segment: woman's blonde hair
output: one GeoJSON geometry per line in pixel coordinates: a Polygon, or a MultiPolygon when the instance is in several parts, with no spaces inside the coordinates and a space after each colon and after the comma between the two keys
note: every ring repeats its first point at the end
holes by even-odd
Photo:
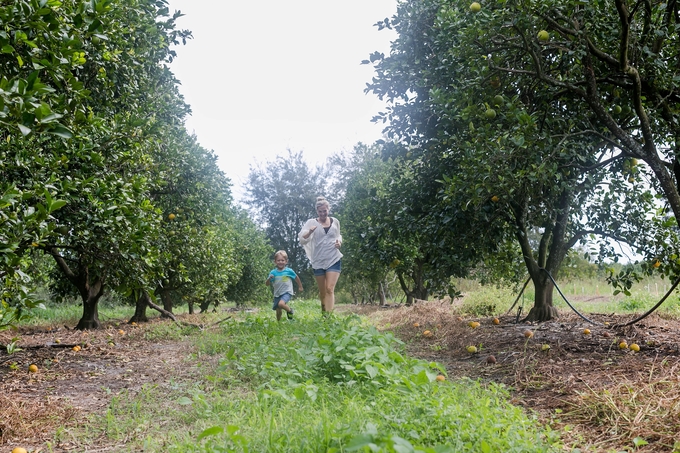
{"type": "Polygon", "coordinates": [[[322,206],[326,206],[330,211],[330,205],[326,198],[322,196],[318,196],[316,200],[316,204],[315,205],[316,209],[317,209],[322,206]]]}
{"type": "Polygon", "coordinates": [[[286,251],[282,250],[278,250],[274,255],[274,257],[275,261],[277,257],[281,256],[285,259],[288,260],[288,256],[286,251]]]}

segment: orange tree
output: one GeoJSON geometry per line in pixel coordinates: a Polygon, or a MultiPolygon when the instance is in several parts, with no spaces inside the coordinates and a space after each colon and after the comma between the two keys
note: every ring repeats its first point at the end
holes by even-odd
{"type": "MultiPolygon", "coordinates": [[[[72,286],[83,301],[83,315],[76,328],[98,328],[98,300],[107,288],[123,292],[154,290],[164,277],[168,244],[161,244],[164,231],[163,216],[174,206],[172,197],[163,193],[174,176],[195,164],[217,175],[214,156],[199,147],[184,131],[183,119],[189,109],[177,91],[177,82],[166,65],[175,55],[170,46],[186,39],[189,33],[175,29],[176,14],[169,15],[166,2],[146,0],[123,1],[107,0],[88,2],[30,0],[0,5],[3,29],[0,33],[2,79],[0,83],[0,165],[2,172],[0,227],[2,292],[1,325],[31,306],[27,273],[31,249],[42,250],[54,258],[62,286],[72,286]]],[[[238,260],[234,247],[239,232],[224,226],[236,217],[228,203],[229,183],[220,175],[221,181],[215,190],[226,194],[212,201],[219,207],[208,208],[190,201],[191,209],[201,210],[202,219],[183,232],[192,243],[202,245],[193,259],[177,265],[195,280],[201,298],[215,282],[207,280],[213,270],[202,267],[207,263],[218,268],[215,278],[228,283],[217,288],[224,293],[240,278],[238,260]],[[221,254],[223,259],[208,261],[212,254],[221,254]]],[[[187,184],[212,184],[214,180],[197,178],[187,184]]]]}
{"type": "MultiPolygon", "coordinates": [[[[439,200],[471,214],[468,227],[483,231],[490,225],[500,225],[503,232],[492,239],[500,242],[514,240],[519,246],[521,258],[536,288],[536,299],[528,320],[547,320],[556,314],[552,304],[553,285],[548,273],[556,277],[567,252],[581,240],[602,237],[600,254],[617,255],[606,238],[627,242],[640,250],[645,250],[644,233],[665,223],[658,209],[664,201],[677,213],[677,187],[669,169],[674,165],[675,110],[673,73],[666,60],[677,50],[677,37],[670,33],[675,19],[661,3],[630,11],[625,1],[588,3],[513,1],[483,5],[480,11],[471,11],[467,3],[426,0],[400,3],[396,17],[379,23],[379,27],[394,27],[399,34],[389,56],[373,54],[377,75],[369,89],[390,102],[390,108],[380,117],[388,123],[388,136],[413,148],[412,167],[439,160],[439,200]],[[539,240],[531,241],[534,232],[540,233],[539,240]]],[[[666,227],[665,242],[675,242],[675,234],[666,227]]]]}
{"type": "Polygon", "coordinates": [[[217,166],[214,154],[204,149],[192,138],[183,133],[177,141],[163,146],[162,155],[175,154],[174,158],[160,159],[165,182],[152,193],[153,203],[163,211],[163,220],[160,225],[160,236],[156,244],[161,256],[155,267],[156,271],[154,295],[161,297],[165,310],[171,311],[174,304],[180,301],[187,301],[192,312],[194,303],[198,302],[202,310],[227,299],[240,303],[250,300],[262,299],[265,287],[261,284],[270,264],[267,258],[270,252],[263,233],[257,230],[241,209],[234,205],[231,193],[231,182],[217,166]]]}
{"type": "Polygon", "coordinates": [[[437,194],[442,189],[438,179],[440,164],[431,160],[414,161],[414,149],[390,144],[370,147],[356,146],[353,155],[343,167],[350,173],[346,179],[346,193],[340,208],[347,248],[348,277],[355,285],[367,281],[375,292],[390,271],[394,273],[409,305],[418,299],[427,300],[430,295],[458,295],[451,278],[468,276],[483,254],[503,252],[502,248],[487,238],[497,230],[493,225],[480,231],[469,228],[472,215],[441,201],[437,194]]]}

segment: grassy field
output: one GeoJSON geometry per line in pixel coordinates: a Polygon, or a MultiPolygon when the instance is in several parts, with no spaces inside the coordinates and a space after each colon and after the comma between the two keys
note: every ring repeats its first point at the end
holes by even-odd
{"type": "MultiPolygon", "coordinates": [[[[631,290],[631,297],[623,294],[613,295],[612,289],[605,281],[596,279],[562,282],[558,282],[562,295],[556,290],[553,297],[553,303],[558,309],[571,310],[565,299],[576,309],[584,313],[623,314],[640,313],[652,308],[665,294],[671,287],[672,283],[667,280],[649,278],[640,282],[631,290]]],[[[472,281],[462,280],[457,283],[464,294],[461,311],[465,313],[484,315],[500,314],[506,312],[512,305],[520,293],[520,289],[508,287],[499,287],[491,285],[484,286],[472,281]]],[[[680,299],[677,294],[669,296],[658,310],[659,314],[676,317],[680,315],[680,299]]],[[[523,313],[527,313],[533,304],[534,293],[531,283],[518,300],[515,310],[519,306],[523,306],[523,313]]]]}

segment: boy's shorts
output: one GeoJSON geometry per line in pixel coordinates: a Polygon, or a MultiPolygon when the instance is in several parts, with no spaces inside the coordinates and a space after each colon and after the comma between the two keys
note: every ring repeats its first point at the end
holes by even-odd
{"type": "Polygon", "coordinates": [[[315,276],[324,276],[328,272],[332,272],[341,273],[341,260],[339,260],[327,269],[313,269],[313,272],[315,276]]]}
{"type": "Polygon", "coordinates": [[[286,304],[291,300],[292,296],[290,293],[285,293],[280,296],[276,297],[275,298],[274,296],[272,309],[275,310],[278,308],[279,301],[283,300],[286,304]]]}

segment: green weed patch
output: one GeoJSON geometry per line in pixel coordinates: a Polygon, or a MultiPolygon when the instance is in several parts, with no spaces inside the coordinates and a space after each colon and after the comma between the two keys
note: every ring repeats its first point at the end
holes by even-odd
{"type": "Polygon", "coordinates": [[[213,379],[219,386],[209,395],[192,395],[187,401],[186,418],[206,427],[198,436],[171,447],[168,451],[213,452],[436,452],[549,452],[558,440],[555,434],[509,403],[506,389],[495,385],[485,388],[475,381],[438,382],[436,376],[445,372],[440,365],[403,356],[401,342],[389,333],[381,333],[355,316],[321,319],[312,306],[298,303],[295,323],[277,322],[271,317],[254,316],[227,325],[221,335],[201,340],[201,350],[224,355],[213,379]]]}

